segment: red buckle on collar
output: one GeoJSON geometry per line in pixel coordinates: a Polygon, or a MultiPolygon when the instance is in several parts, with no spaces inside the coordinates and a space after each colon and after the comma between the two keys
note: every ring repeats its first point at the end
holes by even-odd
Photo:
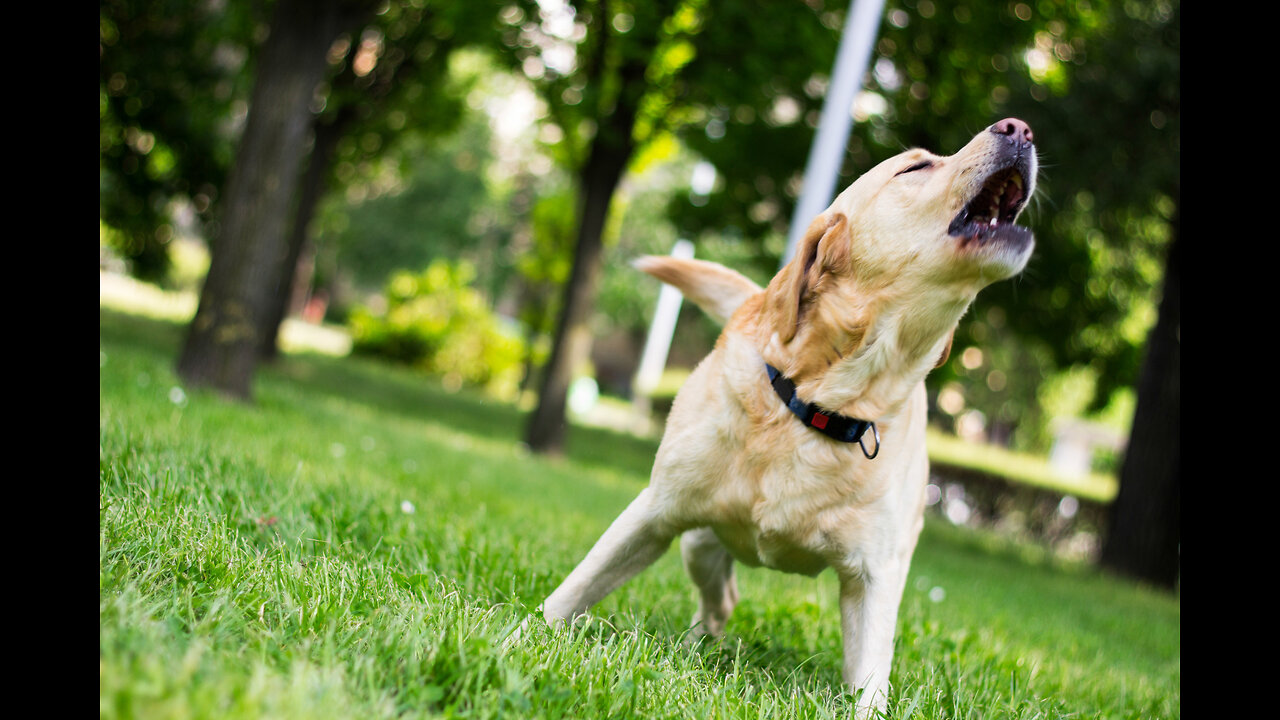
{"type": "Polygon", "coordinates": [[[811,419],[811,425],[816,428],[821,429],[825,429],[828,423],[829,416],[820,412],[815,412],[811,419]]]}

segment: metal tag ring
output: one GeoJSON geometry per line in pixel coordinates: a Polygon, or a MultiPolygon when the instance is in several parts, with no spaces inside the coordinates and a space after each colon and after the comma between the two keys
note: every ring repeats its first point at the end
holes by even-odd
{"type": "Polygon", "coordinates": [[[868,453],[867,449],[864,443],[865,433],[858,439],[859,444],[863,451],[864,455],[867,459],[874,459],[878,454],[880,447],[880,437],[878,431],[874,422],[870,422],[869,425],[875,439],[875,451],[868,453]]]}

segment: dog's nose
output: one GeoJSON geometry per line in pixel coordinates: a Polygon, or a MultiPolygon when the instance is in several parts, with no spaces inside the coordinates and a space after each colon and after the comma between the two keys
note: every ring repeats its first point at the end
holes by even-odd
{"type": "Polygon", "coordinates": [[[1028,124],[1020,119],[1014,118],[1006,118],[992,125],[989,129],[991,132],[1008,137],[1015,142],[1024,142],[1029,143],[1033,142],[1033,134],[1028,124]]]}

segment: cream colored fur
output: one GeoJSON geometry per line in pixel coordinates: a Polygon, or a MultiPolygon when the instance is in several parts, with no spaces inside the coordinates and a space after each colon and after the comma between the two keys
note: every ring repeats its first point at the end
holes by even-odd
{"type": "MultiPolygon", "coordinates": [[[[542,605],[550,622],[575,618],[663,554],[676,536],[699,597],[692,633],[720,635],[738,597],[732,562],[812,575],[832,567],[840,579],[845,681],[851,690],[862,690],[857,705],[860,716],[886,704],[898,607],[923,518],[927,480],[925,375],[945,358],[955,326],[982,286],[1018,273],[1030,257],[1032,242],[984,242],[948,235],[949,224],[1008,158],[1010,140],[992,126],[950,158],[912,149],[873,168],[851,185],[812,223],[794,258],[763,290],[736,272],[705,261],[645,257],[637,266],[672,285],[727,324],[712,353],[699,364],[677,396],[653,467],[650,485],[617,518],[583,560],[542,605]],[[777,398],[765,374],[766,361],[795,380],[799,397],[834,411],[877,423],[881,445],[877,458],[868,459],[858,444],[839,443],[802,424],[777,398]],[[932,166],[901,173],[922,161],[932,166]]],[[[1034,151],[1031,156],[1025,196],[1033,194],[1035,169],[1034,151]]]]}

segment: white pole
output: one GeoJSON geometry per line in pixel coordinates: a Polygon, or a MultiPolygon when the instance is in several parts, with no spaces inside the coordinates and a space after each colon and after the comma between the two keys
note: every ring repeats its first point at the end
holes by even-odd
{"type": "Polygon", "coordinates": [[[869,63],[885,0],[853,0],[847,15],[832,75],[816,135],[809,154],[801,194],[790,224],[787,246],[781,264],[785,265],[794,255],[796,246],[813,218],[826,209],[834,196],[835,185],[852,125],[852,105],[869,63]]]}

